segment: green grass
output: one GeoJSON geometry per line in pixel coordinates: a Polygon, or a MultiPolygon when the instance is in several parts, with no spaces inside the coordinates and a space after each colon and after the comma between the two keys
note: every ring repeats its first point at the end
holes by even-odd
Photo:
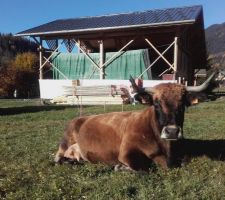
{"type": "MultiPolygon", "coordinates": [[[[212,160],[204,156],[195,158],[186,166],[165,171],[156,167],[148,174],[125,172],[114,172],[112,167],[100,164],[93,164],[87,163],[76,165],[65,164],[56,166],[53,162],[54,155],[58,147],[58,142],[62,136],[65,125],[71,119],[79,115],[77,107],[55,106],[41,106],[39,101],[30,101],[26,102],[22,101],[0,100],[0,126],[0,199],[30,199],[28,200],[38,199],[42,200],[67,199],[132,199],[225,199],[225,162],[218,160],[212,160]]],[[[196,106],[188,108],[186,112],[184,130],[186,138],[199,139],[225,139],[225,101],[214,101],[200,104],[196,106]]],[[[87,115],[105,112],[103,106],[84,107],[83,113],[87,115]]],[[[105,111],[121,111],[121,106],[107,106],[105,111]]],[[[123,110],[141,109],[143,106],[125,106],[123,110]]]]}

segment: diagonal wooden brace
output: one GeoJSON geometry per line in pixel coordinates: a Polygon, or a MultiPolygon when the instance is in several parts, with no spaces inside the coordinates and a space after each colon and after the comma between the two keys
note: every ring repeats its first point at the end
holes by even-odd
{"type": "Polygon", "coordinates": [[[78,42],[74,39],[73,39],[76,45],[79,49],[80,50],[81,50],[83,54],[84,52],[84,54],[96,68],[100,70],[101,69],[99,65],[85,52],[80,46],[78,42]]]}
{"type": "MultiPolygon", "coordinates": [[[[141,76],[155,64],[161,57],[160,56],[158,57],[144,70],[138,77],[139,78],[141,78],[141,76]]],[[[174,44],[174,42],[170,44],[161,54],[164,55],[174,44]]],[[[169,67],[168,71],[170,69],[169,67]]]]}
{"type": "Polygon", "coordinates": [[[41,64],[40,70],[44,67],[46,63],[50,61],[51,57],[53,56],[56,51],[57,53],[57,51],[61,46],[63,42],[63,40],[60,44],[51,54],[42,65],[41,64]]]}
{"type": "MultiPolygon", "coordinates": [[[[175,71],[173,64],[172,64],[162,55],[150,41],[146,38],[145,39],[145,40],[156,52],[159,56],[160,57],[167,63],[170,67],[171,68],[175,71]]],[[[174,45],[174,42],[173,43],[174,45]]]]}
{"type": "Polygon", "coordinates": [[[102,67],[106,65],[110,62],[114,60],[124,49],[132,43],[134,42],[134,39],[131,40],[125,45],[117,52],[103,64],[102,67]]]}
{"type": "MultiPolygon", "coordinates": [[[[55,70],[56,70],[66,79],[68,79],[68,77],[64,75],[66,74],[63,74],[59,69],[58,70],[56,66],[55,68],[55,65],[49,61],[48,62],[55,70]]],[[[43,58],[47,61],[47,58],[43,56],[43,58]]]]}

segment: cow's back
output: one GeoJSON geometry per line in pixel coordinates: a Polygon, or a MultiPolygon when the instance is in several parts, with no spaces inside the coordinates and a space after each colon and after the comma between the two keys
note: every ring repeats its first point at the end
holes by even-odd
{"type": "Polygon", "coordinates": [[[77,142],[80,148],[85,160],[88,160],[92,162],[96,162],[101,161],[110,164],[114,164],[118,162],[118,156],[123,135],[127,128],[127,124],[131,117],[135,113],[129,112],[115,112],[106,114],[91,116],[87,118],[85,122],[81,126],[77,136],[77,142]]]}

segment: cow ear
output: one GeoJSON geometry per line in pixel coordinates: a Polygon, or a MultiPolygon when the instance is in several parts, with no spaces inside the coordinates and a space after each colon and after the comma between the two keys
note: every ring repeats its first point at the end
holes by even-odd
{"type": "MultiPolygon", "coordinates": [[[[150,88],[143,88],[143,86],[141,83],[141,86],[137,85],[134,78],[130,75],[129,82],[130,80],[132,91],[132,93],[135,93],[134,97],[133,95],[134,101],[138,101],[139,103],[144,104],[152,105],[153,103],[152,98],[151,91],[147,91],[152,89],[150,88]]],[[[142,81],[140,82],[142,83],[142,81]]]]}
{"type": "Polygon", "coordinates": [[[188,93],[186,96],[186,100],[185,103],[186,101],[186,106],[190,106],[195,105],[199,103],[200,96],[198,94],[194,93],[188,93]]]}
{"type": "Polygon", "coordinates": [[[152,95],[146,92],[140,92],[142,93],[138,93],[134,95],[134,96],[135,101],[137,101],[142,104],[151,105],[153,105],[153,100],[152,95]]]}

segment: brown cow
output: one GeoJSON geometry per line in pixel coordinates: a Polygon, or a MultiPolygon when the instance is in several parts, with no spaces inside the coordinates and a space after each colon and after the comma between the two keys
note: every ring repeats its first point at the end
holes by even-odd
{"type": "Polygon", "coordinates": [[[143,111],[129,112],[116,112],[105,114],[74,118],[69,124],[62,140],[55,158],[55,162],[61,162],[65,157],[70,159],[79,161],[81,159],[94,163],[101,162],[116,166],[115,169],[128,169],[137,171],[141,170],[148,171],[153,162],[165,169],[171,166],[174,160],[171,150],[173,143],[177,140],[183,137],[182,129],[184,120],[184,116],[185,106],[190,104],[187,97],[190,91],[196,92],[206,88],[214,74],[213,73],[207,81],[200,86],[194,87],[186,87],[182,85],[170,83],[161,84],[156,86],[149,91],[140,92],[140,96],[151,97],[152,104],[143,111]]]}

